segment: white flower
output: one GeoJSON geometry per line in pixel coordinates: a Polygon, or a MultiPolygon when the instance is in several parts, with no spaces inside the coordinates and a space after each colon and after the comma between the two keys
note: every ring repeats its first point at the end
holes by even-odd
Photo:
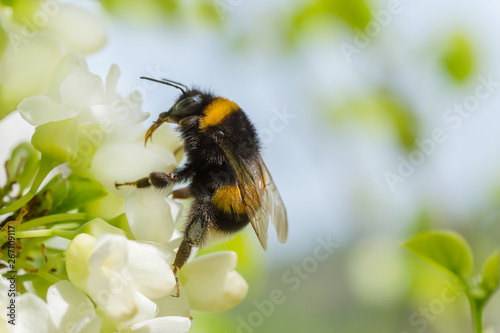
{"type": "MultiPolygon", "coordinates": [[[[107,77],[105,85],[99,76],[89,71],[85,60],[81,55],[71,53],[63,58],[59,63],[55,71],[46,94],[33,96],[24,99],[18,106],[18,110],[24,119],[33,125],[40,125],[49,122],[75,118],[77,124],[94,123],[103,124],[107,126],[126,125],[140,123],[149,116],[140,109],[141,103],[140,97],[136,91],[124,99],[116,93],[116,85],[120,72],[116,65],[112,66],[107,77]]],[[[112,128],[106,131],[111,132],[112,128]]]]}
{"type": "Polygon", "coordinates": [[[5,278],[0,275],[0,328],[0,332],[4,332],[8,333],[13,331],[13,326],[6,322],[11,318],[8,315],[8,307],[10,303],[9,293],[9,289],[11,282],[5,278]]]}
{"type": "Polygon", "coordinates": [[[133,236],[139,240],[130,240],[121,235],[105,234],[96,239],[88,234],[78,234],[66,249],[66,268],[70,280],[77,286],[86,292],[107,317],[122,331],[139,332],[147,327],[152,330],[154,325],[171,324],[173,319],[159,319],[178,317],[190,318],[192,309],[211,312],[224,311],[237,305],[247,294],[248,286],[244,279],[235,271],[237,257],[234,252],[228,251],[209,254],[189,261],[180,271],[181,291],[179,298],[170,297],[174,292],[175,280],[171,267],[175,258],[175,250],[181,237],[174,227],[180,209],[172,204],[172,211],[163,194],[157,191],[148,189],[131,191],[125,201],[125,210],[133,236]]]}
{"type": "Polygon", "coordinates": [[[0,119],[15,109],[19,102],[26,97],[43,93],[47,88],[53,72],[61,58],[69,51],[75,51],[85,53],[93,52],[101,48],[107,40],[104,26],[92,15],[80,7],[62,4],[56,1],[41,1],[32,16],[27,16],[22,23],[16,22],[11,9],[7,8],[0,9],[0,38],[8,38],[8,44],[4,54],[0,51],[0,84],[3,90],[0,99],[0,119]],[[36,20],[42,18],[45,20],[36,20]]]}
{"type": "MultiPolygon", "coordinates": [[[[120,235],[106,234],[96,239],[86,234],[79,234],[68,247],[66,257],[66,266],[69,278],[79,287],[85,291],[108,318],[114,322],[119,330],[134,332],[146,327],[152,328],[164,323],[163,330],[171,329],[168,325],[171,320],[180,321],[187,331],[190,326],[189,318],[181,319],[161,319],[155,316],[158,311],[157,305],[153,300],[165,297],[169,297],[175,286],[175,280],[170,266],[175,254],[172,250],[158,244],[144,243],[129,240],[120,235]]],[[[188,308],[183,311],[190,312],[188,308]]]]}
{"type": "Polygon", "coordinates": [[[62,280],[49,287],[46,298],[47,304],[35,294],[28,292],[17,297],[18,316],[16,323],[16,333],[63,333],[67,332],[84,333],[90,333],[99,332],[101,327],[101,319],[96,314],[94,306],[88,297],[68,280],[62,280]]]}
{"type": "Polygon", "coordinates": [[[182,143],[179,137],[172,130],[169,126],[161,126],[153,135],[152,142],[148,142],[147,147],[144,146],[144,141],[146,130],[141,126],[130,126],[126,127],[117,127],[115,131],[98,147],[93,157],[89,172],[112,194],[125,198],[129,191],[135,188],[128,186],[116,189],[115,182],[122,182],[133,181],[148,176],[151,172],[156,171],[171,172],[177,165],[182,157],[182,143]]]}
{"type": "Polygon", "coordinates": [[[248,291],[248,285],[241,275],[235,271],[237,260],[237,254],[231,251],[222,251],[201,256],[186,264],[182,269],[180,275],[181,280],[188,296],[190,307],[194,310],[209,312],[218,312],[225,311],[239,304],[244,298],[248,291]]]}
{"type": "Polygon", "coordinates": [[[157,193],[153,190],[134,190],[130,192],[125,201],[125,210],[131,231],[135,238],[139,240],[147,240],[165,245],[172,237],[174,230],[174,226],[173,217],[171,213],[170,205],[166,202],[165,198],[157,193]]]}
{"type": "MultiPolygon", "coordinates": [[[[245,280],[235,271],[237,260],[237,254],[231,251],[224,251],[201,256],[187,263],[180,271],[180,279],[188,299],[190,308],[195,310],[211,312],[225,311],[239,304],[247,294],[248,286],[245,280]]],[[[174,219],[164,209],[165,200],[161,192],[149,190],[135,190],[130,192],[125,202],[125,209],[133,235],[143,240],[154,241],[160,237],[175,236],[168,244],[174,248],[179,244],[176,240],[180,237],[178,233],[174,235],[172,226],[174,219]],[[156,233],[142,231],[141,228],[145,230],[152,230],[156,233]],[[163,210],[165,215],[155,214],[163,210]],[[140,221],[141,229],[136,221],[140,221]]]]}
{"type": "MultiPolygon", "coordinates": [[[[107,38],[106,30],[103,25],[98,19],[82,8],[74,5],[64,4],[60,4],[55,1],[45,1],[54,4],[53,16],[48,20],[46,25],[42,26],[40,30],[50,32],[59,37],[69,50],[74,50],[81,53],[86,54],[92,53],[98,50],[105,45],[107,38]]],[[[39,10],[44,12],[43,4],[39,10]]]]}

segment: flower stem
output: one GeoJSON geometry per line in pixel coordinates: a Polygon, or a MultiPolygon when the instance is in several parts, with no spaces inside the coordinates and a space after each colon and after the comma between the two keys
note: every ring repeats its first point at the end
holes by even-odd
{"type": "Polygon", "coordinates": [[[16,238],[28,238],[45,237],[49,237],[54,236],[54,231],[50,229],[45,229],[47,230],[40,230],[22,231],[16,232],[16,238]]]}
{"type": "Polygon", "coordinates": [[[78,230],[65,230],[53,229],[53,235],[56,236],[70,240],[72,240],[78,234],[78,230]]]}
{"type": "Polygon", "coordinates": [[[27,264],[26,266],[31,269],[36,269],[37,271],[31,274],[39,276],[52,284],[54,284],[60,281],[61,279],[52,274],[42,270],[40,270],[36,267],[30,264],[27,264]]]}
{"type": "Polygon", "coordinates": [[[481,301],[477,299],[469,292],[467,292],[467,297],[470,305],[473,324],[475,333],[482,333],[483,329],[482,322],[482,312],[484,303],[481,301]]]}
{"type": "Polygon", "coordinates": [[[16,230],[20,231],[28,230],[33,228],[51,223],[66,221],[78,221],[87,220],[88,218],[86,213],[66,213],[62,214],[56,214],[43,217],[34,219],[28,222],[22,223],[16,230]]]}
{"type": "Polygon", "coordinates": [[[43,266],[40,270],[40,271],[47,272],[59,262],[64,259],[65,253],[66,252],[61,252],[51,257],[43,266]]]}
{"type": "Polygon", "coordinates": [[[0,210],[0,215],[14,212],[26,205],[36,194],[40,186],[49,173],[57,164],[55,161],[42,155],[39,169],[31,187],[28,193],[27,193],[22,197],[18,200],[12,203],[8,206],[0,210]]]}

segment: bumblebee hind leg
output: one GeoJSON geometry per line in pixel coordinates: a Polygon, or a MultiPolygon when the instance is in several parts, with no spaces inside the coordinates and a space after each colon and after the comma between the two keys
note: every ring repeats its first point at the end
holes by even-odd
{"type": "Polygon", "coordinates": [[[183,239],[177,252],[173,266],[173,271],[176,281],[176,294],[171,296],[179,297],[179,289],[178,272],[188,260],[193,247],[200,247],[206,239],[209,227],[213,224],[215,214],[210,200],[196,200],[192,206],[189,220],[184,231],[183,239]]]}

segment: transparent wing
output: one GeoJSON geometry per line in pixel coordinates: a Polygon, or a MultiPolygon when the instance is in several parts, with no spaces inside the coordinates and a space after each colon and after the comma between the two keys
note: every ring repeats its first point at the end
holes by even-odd
{"type": "Polygon", "coordinates": [[[248,217],[263,249],[267,250],[268,227],[270,218],[276,229],[280,242],[285,242],[287,238],[288,228],[286,211],[278,191],[260,155],[250,161],[243,160],[240,155],[235,152],[228,143],[220,144],[225,153],[231,165],[237,174],[238,182],[243,204],[248,217]]]}
{"type": "Polygon", "coordinates": [[[266,213],[267,216],[270,216],[272,224],[273,224],[277,232],[278,240],[282,243],[286,242],[288,234],[288,226],[286,210],[280,195],[268,170],[260,155],[259,154],[260,165],[263,170],[263,176],[265,184],[265,190],[264,199],[262,203],[262,208],[266,213]]]}

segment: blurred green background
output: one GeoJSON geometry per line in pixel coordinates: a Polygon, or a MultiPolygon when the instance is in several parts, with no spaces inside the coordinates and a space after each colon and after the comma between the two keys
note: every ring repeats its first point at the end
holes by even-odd
{"type": "MultiPolygon", "coordinates": [[[[287,207],[290,232],[288,242],[282,245],[271,232],[268,253],[263,253],[251,229],[227,243],[213,246],[208,251],[228,248],[239,252],[239,270],[251,287],[245,302],[223,314],[195,313],[193,332],[329,332],[352,333],[473,332],[466,297],[452,286],[454,279],[410,253],[400,245],[420,231],[449,228],[462,234],[471,245],[476,258],[475,269],[500,245],[500,130],[499,19],[500,3],[491,1],[304,0],[286,1],[215,0],[163,1],[104,0],[100,2],[73,1],[102,17],[108,27],[109,43],[102,50],[88,57],[90,70],[104,76],[112,63],[118,63],[123,74],[118,89],[124,93],[138,88],[144,99],[144,111],[152,113],[151,121],[170,107],[178,92],[163,86],[153,86],[139,80],[139,76],[163,77],[209,89],[238,103],[255,123],[263,142],[263,155],[287,207]]],[[[500,333],[500,296],[495,295],[486,308],[484,323],[500,333]]]]}

